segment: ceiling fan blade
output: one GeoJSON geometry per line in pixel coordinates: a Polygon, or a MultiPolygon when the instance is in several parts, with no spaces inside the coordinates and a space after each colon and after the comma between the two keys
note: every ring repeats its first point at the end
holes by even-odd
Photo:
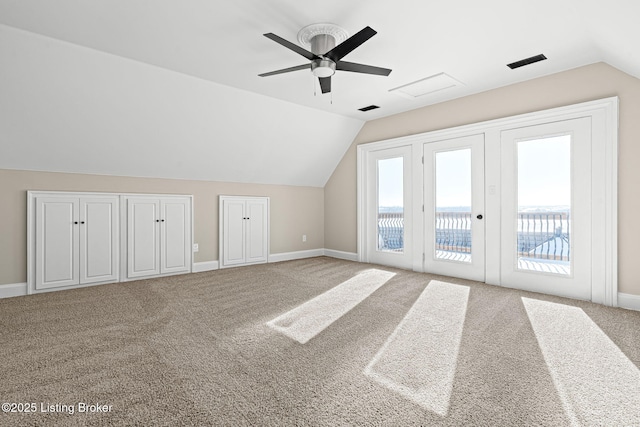
{"type": "Polygon", "coordinates": [[[274,71],[261,74],[258,75],[261,77],[265,77],[284,73],[301,70],[308,69],[310,69],[311,65],[312,64],[304,64],[306,65],[301,65],[287,68],[274,71]]]}
{"type": "Polygon", "coordinates": [[[264,36],[280,44],[310,60],[316,59],[319,57],[309,51],[276,35],[272,33],[265,33],[264,36]]]}
{"type": "Polygon", "coordinates": [[[332,49],[324,55],[335,62],[339,61],[342,58],[365,42],[377,33],[376,31],[371,28],[367,26],[365,28],[349,38],[332,49]]]}
{"type": "Polygon", "coordinates": [[[321,90],[323,94],[331,92],[331,77],[319,77],[319,81],[321,89],[321,90]]]}
{"type": "Polygon", "coordinates": [[[342,61],[338,61],[336,64],[336,70],[348,71],[352,72],[370,74],[376,75],[387,76],[391,73],[392,70],[384,68],[367,65],[342,61]]]}

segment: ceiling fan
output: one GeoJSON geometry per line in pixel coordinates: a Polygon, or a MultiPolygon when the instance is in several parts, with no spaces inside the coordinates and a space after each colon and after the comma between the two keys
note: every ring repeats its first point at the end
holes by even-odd
{"type": "Polygon", "coordinates": [[[376,34],[377,32],[368,26],[352,36],[347,38],[348,34],[341,28],[332,24],[313,24],[302,29],[298,34],[298,41],[302,44],[309,45],[311,50],[307,50],[272,33],[263,34],[264,36],[276,42],[308,59],[310,63],[296,66],[261,74],[258,76],[265,77],[299,70],[310,69],[314,76],[318,77],[321,90],[323,94],[331,92],[331,76],[337,71],[347,71],[359,73],[388,76],[392,70],[363,64],[342,61],[342,58],[354,50],[376,34]]]}

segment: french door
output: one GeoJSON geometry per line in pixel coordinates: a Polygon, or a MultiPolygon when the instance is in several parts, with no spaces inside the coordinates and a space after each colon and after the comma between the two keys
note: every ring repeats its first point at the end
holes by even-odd
{"type": "Polygon", "coordinates": [[[357,145],[358,183],[358,260],[486,282],[491,284],[616,306],[618,297],[617,244],[618,99],[608,98],[579,104],[414,135],[357,145]],[[390,195],[388,185],[395,189],[395,196],[390,195]]]}
{"type": "Polygon", "coordinates": [[[504,286],[580,299],[591,299],[591,185],[591,118],[587,117],[501,131],[501,148],[502,158],[501,279],[504,286]]]}
{"type": "Polygon", "coordinates": [[[480,134],[424,144],[424,239],[425,245],[424,270],[433,273],[481,281],[485,281],[485,246],[484,207],[484,134],[480,134]]]}
{"type": "Polygon", "coordinates": [[[413,266],[412,211],[413,207],[412,196],[411,162],[412,146],[406,146],[375,151],[369,154],[367,168],[367,240],[366,249],[369,262],[409,269],[413,266]]]}

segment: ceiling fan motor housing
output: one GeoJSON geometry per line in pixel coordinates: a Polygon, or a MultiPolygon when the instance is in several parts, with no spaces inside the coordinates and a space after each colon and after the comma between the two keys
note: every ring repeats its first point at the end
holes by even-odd
{"type": "Polygon", "coordinates": [[[328,34],[320,34],[313,36],[310,40],[311,52],[317,55],[323,55],[328,52],[336,46],[336,40],[332,35],[328,34]]]}
{"type": "MultiPolygon", "coordinates": [[[[310,40],[311,52],[319,56],[321,56],[328,52],[336,46],[336,40],[331,34],[319,34],[314,36],[310,40]]],[[[312,73],[317,77],[330,77],[335,73],[336,65],[332,60],[323,57],[312,61],[311,66],[312,73]]]]}

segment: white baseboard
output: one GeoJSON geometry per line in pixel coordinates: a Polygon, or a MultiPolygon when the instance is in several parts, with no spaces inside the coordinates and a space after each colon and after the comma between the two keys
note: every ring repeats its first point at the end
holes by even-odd
{"type": "MultiPolygon", "coordinates": [[[[269,257],[269,263],[315,257],[324,256],[353,261],[358,261],[358,257],[356,253],[345,252],[321,248],[309,250],[284,253],[272,254],[269,257]]],[[[0,285],[0,299],[27,295],[27,283],[21,283],[0,285]]],[[[640,296],[624,294],[619,294],[619,306],[621,307],[640,310],[640,296]]],[[[193,264],[192,272],[195,273],[215,270],[219,269],[219,261],[208,261],[193,264]]]]}
{"type": "Polygon", "coordinates": [[[217,261],[207,261],[209,262],[204,262],[194,263],[193,266],[192,272],[195,273],[215,270],[219,269],[219,262],[217,261]]]}
{"type": "Polygon", "coordinates": [[[7,298],[27,295],[27,282],[23,283],[9,284],[4,285],[0,285],[0,298],[7,298]]]}
{"type": "Polygon", "coordinates": [[[324,251],[324,255],[330,257],[357,262],[358,260],[358,255],[357,253],[345,252],[336,250],[326,249],[324,251]]]}
{"type": "Polygon", "coordinates": [[[635,295],[622,293],[618,293],[618,307],[639,311],[640,311],[640,295],[635,295]]]}
{"type": "Polygon", "coordinates": [[[324,255],[324,249],[313,249],[311,250],[299,251],[283,253],[271,254],[269,256],[269,263],[286,261],[307,258],[322,256],[324,255]]]}

